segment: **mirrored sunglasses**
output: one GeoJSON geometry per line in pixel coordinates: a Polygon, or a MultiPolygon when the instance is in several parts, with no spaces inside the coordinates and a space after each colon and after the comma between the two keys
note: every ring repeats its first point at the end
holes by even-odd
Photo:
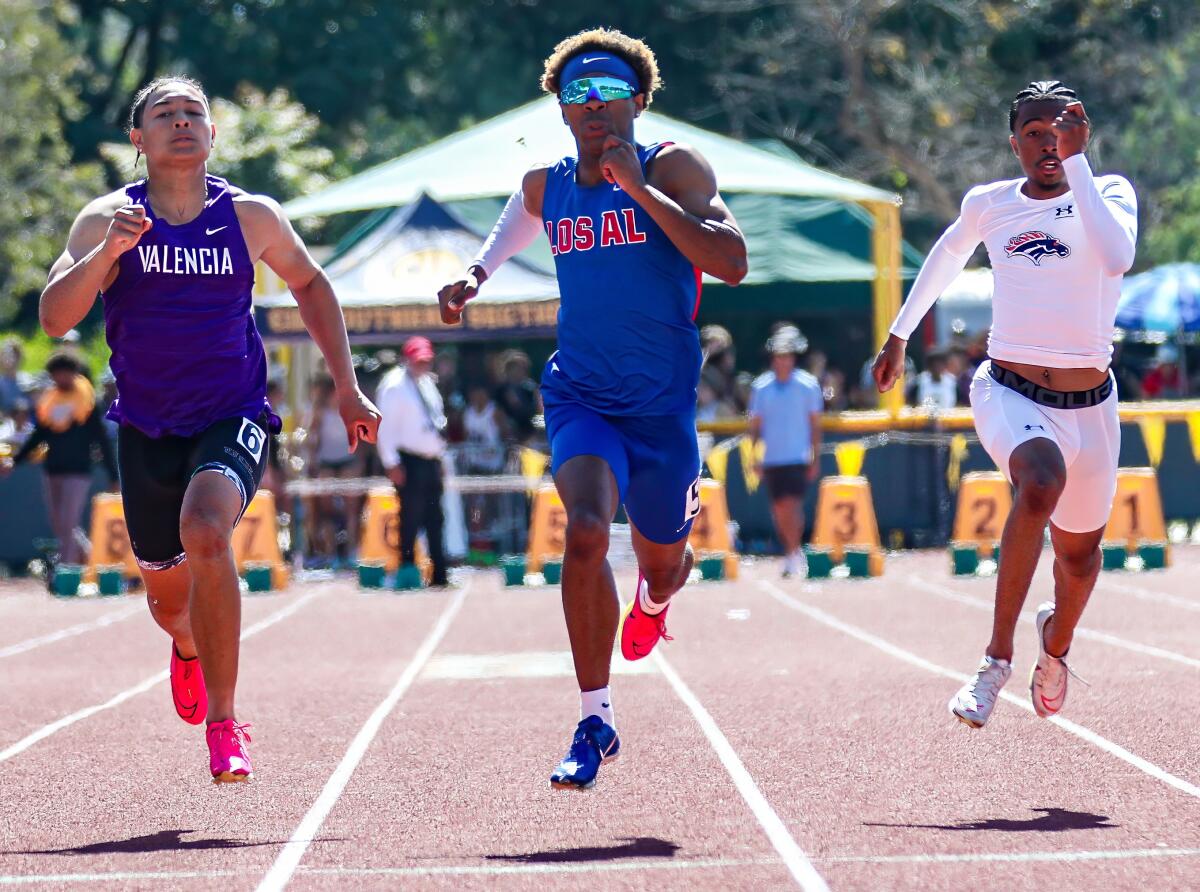
{"type": "Polygon", "coordinates": [[[584,104],[589,101],[601,101],[606,102],[632,98],[635,94],[635,88],[626,82],[615,77],[592,77],[576,79],[563,86],[559,94],[559,101],[564,104],[584,104]]]}

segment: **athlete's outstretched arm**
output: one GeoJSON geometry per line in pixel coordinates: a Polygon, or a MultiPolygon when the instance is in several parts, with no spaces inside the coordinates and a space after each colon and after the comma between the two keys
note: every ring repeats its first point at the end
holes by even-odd
{"type": "Polygon", "coordinates": [[[346,427],[350,449],[354,451],[360,439],[375,443],[380,417],[378,411],[359,389],[353,367],[344,318],[329,279],[307,250],[277,202],[263,196],[247,196],[239,202],[246,210],[238,215],[248,242],[261,246],[261,258],[286,284],[295,297],[305,326],[323,355],[336,387],[339,412],[346,427]]]}
{"type": "Polygon", "coordinates": [[[632,145],[615,136],[608,136],[600,163],[606,178],[626,191],[660,226],[680,252],[699,269],[731,285],[740,283],[748,271],[747,250],[745,240],[734,218],[720,196],[715,175],[705,159],[696,150],[680,145],[666,146],[654,159],[650,173],[650,183],[645,179],[636,151],[632,145]]]}
{"type": "Polygon", "coordinates": [[[881,348],[873,365],[872,374],[881,393],[890,390],[903,372],[906,344],[919,323],[943,292],[964,269],[979,242],[977,199],[969,192],[963,201],[960,217],[945,231],[930,251],[901,309],[891,327],[889,338],[881,348]]]}
{"type": "Polygon", "coordinates": [[[476,258],[461,279],[443,286],[439,291],[438,296],[441,317],[444,324],[460,324],[466,303],[476,295],[482,285],[500,266],[532,244],[542,231],[540,214],[547,167],[538,164],[523,177],[522,187],[510,197],[476,258]]]}
{"type": "Polygon", "coordinates": [[[39,302],[39,316],[42,327],[50,337],[61,337],[81,321],[92,307],[99,292],[109,285],[115,277],[115,267],[120,256],[134,247],[152,224],[146,216],[144,206],[129,204],[118,206],[121,202],[110,195],[93,201],[80,212],[72,226],[65,251],[53,264],[39,302]]]}

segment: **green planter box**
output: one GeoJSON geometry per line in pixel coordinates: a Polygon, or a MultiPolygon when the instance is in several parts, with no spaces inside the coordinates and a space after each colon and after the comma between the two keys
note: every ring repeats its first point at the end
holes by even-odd
{"type": "Polygon", "coordinates": [[[271,590],[271,566],[267,564],[246,564],[244,575],[249,591],[254,592],[267,592],[271,590]]]}
{"type": "Polygon", "coordinates": [[[105,596],[114,596],[121,595],[125,589],[125,583],[122,566],[116,565],[114,566],[102,566],[97,568],[97,580],[99,594],[105,596]]]}
{"type": "Polygon", "coordinates": [[[504,576],[504,582],[506,586],[523,586],[526,569],[526,561],[524,555],[510,555],[502,558],[500,563],[504,576]]]}
{"type": "Polygon", "coordinates": [[[395,586],[396,590],[417,590],[423,588],[423,579],[419,567],[414,564],[400,566],[397,572],[395,586]]]}
{"type": "Polygon", "coordinates": [[[77,595],[84,568],[80,565],[68,564],[59,564],[55,569],[53,584],[53,590],[56,595],[66,597],[73,597],[77,595]]]}
{"type": "Polygon", "coordinates": [[[366,563],[359,563],[357,568],[359,584],[362,588],[377,589],[384,587],[385,567],[383,562],[368,562],[366,563]]]}
{"type": "Polygon", "coordinates": [[[553,585],[557,585],[561,584],[562,565],[561,561],[547,561],[543,563],[542,570],[546,584],[553,585]]]}
{"type": "Polygon", "coordinates": [[[725,553],[713,553],[700,558],[699,565],[702,579],[712,581],[724,579],[724,573],[725,553]]]}
{"type": "Polygon", "coordinates": [[[978,571],[979,561],[978,546],[973,543],[957,543],[951,543],[952,574],[957,576],[974,574],[978,571]]]}
{"type": "Polygon", "coordinates": [[[870,550],[852,549],[847,548],[845,552],[845,562],[849,570],[849,576],[853,578],[865,578],[870,576],[870,550]]]}
{"type": "Polygon", "coordinates": [[[1124,543],[1102,543],[1101,547],[1102,555],[1102,566],[1104,570],[1124,570],[1127,557],[1127,550],[1124,543]]]}
{"type": "Polygon", "coordinates": [[[804,551],[806,556],[808,568],[808,578],[829,578],[834,567],[834,563],[829,549],[821,547],[805,546],[804,551]]]}
{"type": "Polygon", "coordinates": [[[1144,542],[1139,544],[1138,553],[1143,562],[1143,569],[1149,570],[1154,569],[1164,569],[1167,565],[1167,544],[1160,542],[1144,542]]]}

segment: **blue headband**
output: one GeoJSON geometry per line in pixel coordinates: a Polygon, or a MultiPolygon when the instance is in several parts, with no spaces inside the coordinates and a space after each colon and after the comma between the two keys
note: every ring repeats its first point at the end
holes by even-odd
{"type": "Polygon", "coordinates": [[[570,59],[563,68],[559,77],[560,84],[564,85],[587,74],[602,74],[620,78],[634,87],[636,92],[642,92],[639,79],[634,69],[626,62],[616,55],[602,51],[589,51],[585,50],[570,59]]]}

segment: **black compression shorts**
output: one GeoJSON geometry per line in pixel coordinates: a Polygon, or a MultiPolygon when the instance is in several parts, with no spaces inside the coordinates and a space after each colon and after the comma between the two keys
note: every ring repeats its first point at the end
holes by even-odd
{"type": "Polygon", "coordinates": [[[235,484],[242,496],[242,513],[254,497],[264,473],[268,452],[267,415],[255,420],[238,417],[223,420],[190,437],[168,436],[152,438],[128,425],[120,425],[118,437],[118,462],[124,514],[134,555],[143,569],[156,570],[167,569],[184,561],[184,551],[180,536],[180,518],[186,488],[195,474],[208,470],[219,472],[235,484]]]}

